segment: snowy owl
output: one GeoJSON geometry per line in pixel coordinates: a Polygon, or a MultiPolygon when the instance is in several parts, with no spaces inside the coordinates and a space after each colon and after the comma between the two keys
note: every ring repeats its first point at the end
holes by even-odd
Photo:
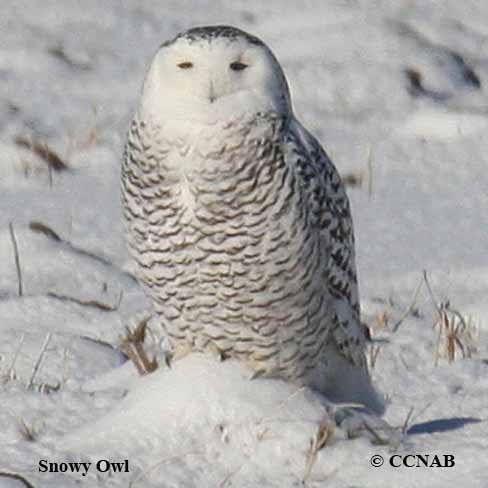
{"type": "Polygon", "coordinates": [[[339,174],[316,139],[294,117],[286,76],[272,52],[260,39],[231,26],[195,27],[160,45],[147,73],[139,106],[130,127],[122,170],[122,194],[128,244],[140,281],[152,303],[163,330],[173,348],[217,353],[223,358],[235,358],[246,363],[256,375],[273,376],[327,391],[333,388],[339,398],[374,404],[365,358],[365,332],[360,320],[353,231],[349,202],[339,174]]]}

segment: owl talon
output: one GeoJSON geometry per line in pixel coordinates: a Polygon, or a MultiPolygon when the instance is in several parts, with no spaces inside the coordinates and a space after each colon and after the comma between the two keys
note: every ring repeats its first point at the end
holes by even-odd
{"type": "Polygon", "coordinates": [[[168,360],[169,366],[176,361],[181,360],[192,352],[192,347],[188,344],[181,344],[177,346],[166,356],[168,356],[168,360]]]}
{"type": "Polygon", "coordinates": [[[249,378],[250,380],[254,380],[262,377],[265,376],[266,373],[265,370],[256,370],[258,371],[254,371],[249,378]]]}
{"type": "Polygon", "coordinates": [[[261,378],[269,378],[275,376],[279,376],[275,373],[277,372],[277,367],[273,364],[263,364],[262,362],[251,359],[247,364],[253,371],[250,377],[250,380],[261,378]]]}
{"type": "Polygon", "coordinates": [[[224,361],[225,358],[223,353],[218,347],[215,343],[209,343],[206,347],[206,349],[210,354],[213,358],[220,362],[224,361]]]}
{"type": "Polygon", "coordinates": [[[162,354],[161,360],[161,364],[163,364],[169,369],[171,369],[172,353],[171,351],[164,351],[162,354]]]}

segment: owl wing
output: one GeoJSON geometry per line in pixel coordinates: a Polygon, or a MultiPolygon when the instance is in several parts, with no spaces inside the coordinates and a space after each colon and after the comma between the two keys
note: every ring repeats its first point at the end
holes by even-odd
{"type": "Polygon", "coordinates": [[[344,185],[337,170],[319,143],[297,120],[293,119],[290,124],[286,139],[286,156],[288,164],[295,169],[302,191],[307,196],[302,200],[309,208],[311,220],[316,227],[323,245],[329,247],[328,260],[326,264],[327,288],[333,299],[334,311],[331,336],[339,351],[352,363],[359,366],[365,366],[365,354],[366,328],[361,324],[355,256],[353,225],[349,202],[344,185]]]}

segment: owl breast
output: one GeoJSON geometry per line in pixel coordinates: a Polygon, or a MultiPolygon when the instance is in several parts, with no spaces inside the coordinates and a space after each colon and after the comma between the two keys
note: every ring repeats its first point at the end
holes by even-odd
{"type": "Polygon", "coordinates": [[[169,126],[163,128],[135,119],[130,132],[123,169],[123,200],[130,252],[137,263],[139,278],[151,300],[164,332],[174,346],[187,345],[196,350],[215,348],[224,356],[243,358],[256,372],[294,379],[304,378],[316,365],[328,339],[332,306],[326,289],[328,249],[321,245],[314,219],[293,168],[288,166],[283,155],[283,133],[287,122],[281,118],[263,117],[258,120],[243,120],[211,127],[196,133],[178,133],[169,126]]]}

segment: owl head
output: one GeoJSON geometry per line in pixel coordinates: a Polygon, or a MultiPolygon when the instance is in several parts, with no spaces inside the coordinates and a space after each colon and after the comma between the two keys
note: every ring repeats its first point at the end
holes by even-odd
{"type": "Polygon", "coordinates": [[[247,114],[268,113],[287,114],[291,112],[291,103],[288,85],[282,69],[272,52],[261,40],[239,29],[228,26],[207,26],[193,28],[179,34],[173,39],[162,44],[153,59],[145,79],[140,110],[154,118],[164,120],[183,120],[190,123],[211,124],[247,114]]]}

